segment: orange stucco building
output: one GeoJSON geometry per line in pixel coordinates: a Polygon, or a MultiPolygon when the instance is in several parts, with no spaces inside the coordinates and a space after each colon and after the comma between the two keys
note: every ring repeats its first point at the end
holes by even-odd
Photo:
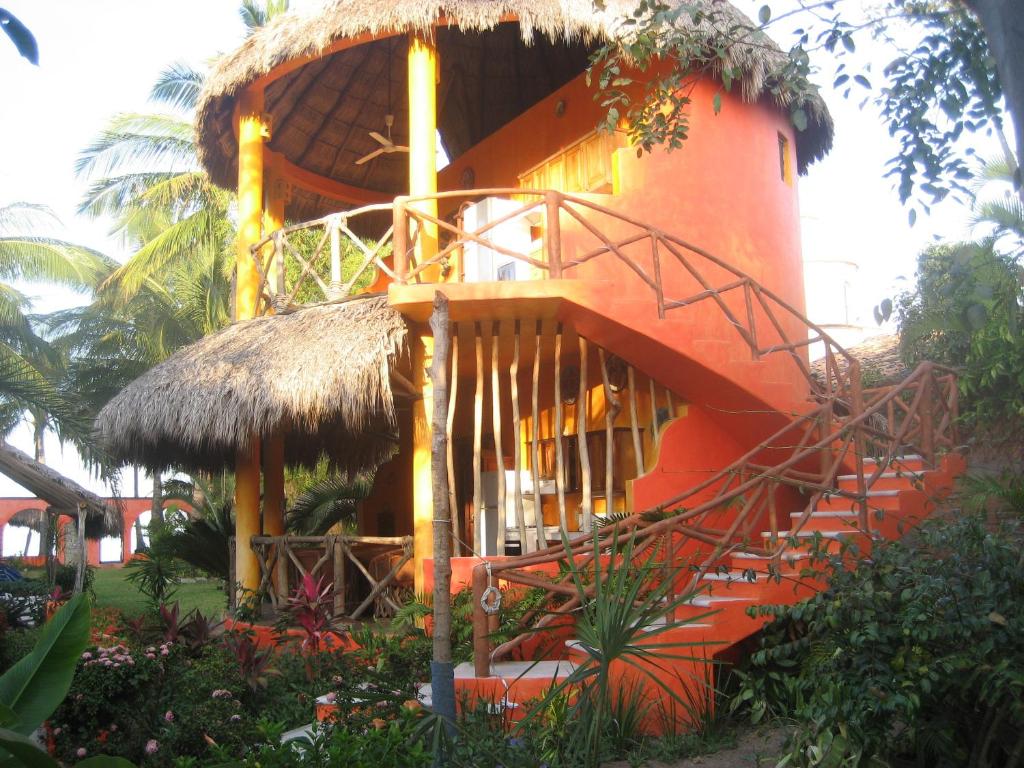
{"type": "MultiPolygon", "coordinates": [[[[897,455],[921,446],[923,457],[909,472],[940,471],[937,448],[951,443],[952,389],[929,368],[929,392],[942,402],[910,427],[890,392],[864,391],[855,361],[804,317],[797,176],[830,148],[832,126],[826,107],[816,95],[797,105],[765,86],[784,54],[768,45],[740,47],[731,90],[710,74],[692,79],[685,147],[637,152],[624,131],[600,132],[604,112],[587,81],[588,58],[600,41],[614,38],[630,4],[609,2],[599,14],[588,0],[487,3],[394,3],[373,12],[341,0],[313,14],[279,18],[216,63],[200,100],[197,123],[202,162],[215,182],[238,192],[239,237],[236,318],[248,329],[305,328],[291,342],[304,347],[315,316],[350,316],[349,327],[394,318],[402,341],[368,353],[363,346],[308,352],[301,380],[262,372],[260,397],[231,388],[231,402],[242,399],[229,431],[196,424],[187,438],[124,412],[157,390],[154,377],[108,408],[100,423],[119,452],[148,464],[232,464],[237,474],[237,575],[250,590],[285,580],[282,467],[322,454],[351,469],[363,455],[376,480],[359,508],[358,529],[334,555],[337,570],[351,542],[411,536],[408,556],[386,561],[420,593],[433,584],[434,524],[451,522],[453,587],[496,583],[486,560],[512,584],[566,556],[561,541],[609,522],[642,538],[700,569],[763,566],[780,556],[779,538],[805,530],[829,511],[828,490],[866,527],[870,488],[897,455]],[[432,495],[433,332],[428,324],[438,292],[447,297],[452,354],[441,362],[449,381],[444,425],[447,510],[435,509],[432,495]],[[362,389],[382,388],[357,409],[326,370],[336,363],[358,370],[362,389]],[[310,386],[335,393],[304,409],[263,408],[266,391],[285,399],[310,386]],[[813,377],[806,356],[810,340],[827,347],[824,376],[813,377]],[[889,426],[866,431],[868,416],[887,409],[889,426]],[[798,132],[789,116],[800,105],[809,120],[798,132]],[[885,445],[875,466],[865,462],[873,444],[885,445]]],[[[207,385],[222,403],[234,377],[257,377],[257,366],[223,354],[225,374],[207,385]]],[[[484,636],[464,685],[502,677],[484,636]]],[[[250,357],[300,354],[264,343],[263,331],[228,330],[224,340],[247,334],[250,357]]],[[[728,645],[756,630],[758,623],[727,612],[720,627],[728,645]]],[[[894,511],[919,516],[927,505],[896,490],[894,511]]],[[[726,3],[707,3],[721,23],[743,23],[742,15],[726,3]]]]}

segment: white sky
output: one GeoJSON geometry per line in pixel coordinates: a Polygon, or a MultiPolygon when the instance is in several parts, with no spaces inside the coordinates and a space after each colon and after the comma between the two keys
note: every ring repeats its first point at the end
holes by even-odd
{"type": "MultiPolygon", "coordinates": [[[[64,223],[63,237],[123,258],[120,244],[106,236],[110,223],[75,216],[75,207],[86,186],[72,174],[75,158],[115,113],[146,110],[148,93],[160,70],[179,60],[198,66],[215,53],[234,49],[245,35],[234,0],[180,0],[170,3],[147,0],[4,0],[3,5],[30,27],[40,44],[40,67],[33,67],[20,58],[5,38],[0,43],[0,206],[17,200],[48,204],[64,223]]],[[[885,162],[896,148],[870,104],[864,110],[830,91],[832,64],[827,57],[820,62],[824,70],[819,79],[836,124],[835,145],[830,155],[799,180],[806,259],[847,259],[861,265],[855,310],[870,323],[871,307],[898,289],[897,276],[912,277],[916,254],[936,236],[963,237],[965,214],[955,205],[941,206],[929,217],[920,215],[913,230],[907,226],[907,214],[883,174],[885,162]]],[[[56,443],[48,449],[52,464],[98,491],[104,490],[86,477],[69,450],[62,456],[56,443]]],[[[36,288],[40,308],[49,310],[76,300],[65,292],[36,288]]],[[[16,486],[0,476],[0,495],[21,495],[16,486]]],[[[747,13],[754,16],[761,1],[734,0],[747,13]]],[[[25,430],[11,441],[28,451],[32,441],[25,430]]],[[[984,154],[992,141],[979,137],[979,150],[984,154]]],[[[301,0],[292,6],[314,7],[318,0],[301,0]]],[[[131,478],[125,478],[121,491],[131,492],[131,478]]],[[[777,15],[785,3],[772,3],[777,15]]],[[[790,40],[778,37],[787,48],[790,40]]]]}

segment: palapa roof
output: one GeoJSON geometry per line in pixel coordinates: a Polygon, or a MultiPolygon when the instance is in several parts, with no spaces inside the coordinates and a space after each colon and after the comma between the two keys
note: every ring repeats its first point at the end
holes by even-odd
{"type": "Polygon", "coordinates": [[[396,437],[395,403],[389,379],[405,348],[406,326],[400,314],[387,305],[386,296],[374,295],[236,323],[179,350],[128,386],[108,403],[97,417],[95,428],[102,446],[117,459],[153,468],[216,469],[233,465],[237,450],[247,448],[253,435],[263,439],[283,429],[287,463],[311,466],[324,455],[343,470],[356,471],[376,465],[393,454],[396,437]]]}
{"type": "MultiPolygon", "coordinates": [[[[402,154],[386,155],[359,167],[353,161],[378,146],[367,131],[384,131],[384,114],[395,114],[395,143],[407,142],[406,53],[408,31],[435,34],[440,53],[439,130],[452,160],[517,115],[582,72],[597,41],[610,38],[636,7],[635,0],[606,0],[604,11],[596,11],[592,0],[330,0],[314,11],[281,15],[248,38],[239,49],[218,59],[205,82],[196,118],[200,158],[215,182],[232,190],[237,182],[237,144],[231,122],[236,99],[242,90],[286,62],[304,62],[266,86],[264,111],[272,117],[271,149],[282,153],[296,166],[326,178],[392,196],[407,193],[407,162],[402,154]],[[323,56],[326,50],[346,39],[361,42],[323,56]]],[[[767,36],[757,33],[748,44],[733,46],[732,69],[743,74],[736,84],[744,100],[773,99],[782,109],[789,109],[788,95],[770,94],[770,74],[785,56],[767,36]]],[[[810,125],[796,136],[800,172],[827,152],[832,143],[832,122],[824,102],[815,95],[805,107],[810,125]]],[[[751,22],[737,9],[722,0],[687,0],[686,7],[708,8],[714,21],[682,12],[679,22],[710,33],[713,23],[726,28],[751,22]]],[[[340,207],[306,190],[296,189],[288,210],[292,216],[315,215],[340,207]]]]}
{"type": "MultiPolygon", "coordinates": [[[[5,442],[0,440],[0,472],[30,491],[59,513],[73,516],[77,515],[79,503],[84,504],[86,509],[86,536],[93,539],[121,535],[122,511],[117,503],[109,503],[53,469],[37,461],[27,454],[5,442]]],[[[17,513],[10,522],[15,525],[25,525],[39,530],[39,510],[27,509],[17,513]]]]}

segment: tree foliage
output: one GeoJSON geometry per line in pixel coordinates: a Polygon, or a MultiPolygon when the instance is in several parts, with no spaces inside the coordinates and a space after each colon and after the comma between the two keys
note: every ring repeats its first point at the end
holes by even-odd
{"type": "MultiPolygon", "coordinates": [[[[972,134],[990,129],[998,133],[1009,155],[1013,156],[1003,136],[1002,91],[986,33],[967,5],[951,0],[886,0],[881,7],[864,15],[848,0],[799,3],[799,8],[775,16],[770,5],[761,6],[757,21],[736,23],[732,11],[712,3],[684,2],[670,5],[662,0],[642,0],[633,14],[622,22],[626,35],[597,49],[589,72],[598,85],[596,97],[607,110],[606,127],[613,128],[625,117],[633,143],[648,151],[657,144],[678,149],[686,139],[692,82],[712,74],[723,88],[713,99],[716,112],[721,108],[721,93],[734,90],[740,78],[735,63],[737,46],[756,47],[770,45],[765,30],[794,15],[807,24],[794,30],[795,39],[784,57],[766,57],[765,91],[779,103],[789,103],[792,123],[799,132],[807,128],[807,101],[818,93],[810,79],[817,73],[812,61],[821,50],[834,60],[833,84],[847,96],[873,100],[900,148],[887,167],[903,203],[910,202],[924,210],[954,192],[966,194],[971,176],[972,134]],[[882,65],[859,59],[857,44],[869,36],[892,57],[882,65]],[[666,59],[672,67],[657,66],[666,59]]],[[[914,206],[909,212],[911,224],[917,215],[914,206]]]]}

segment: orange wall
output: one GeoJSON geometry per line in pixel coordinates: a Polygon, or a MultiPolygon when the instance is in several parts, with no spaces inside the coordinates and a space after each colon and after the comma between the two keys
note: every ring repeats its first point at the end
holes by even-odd
{"type": "MultiPolygon", "coordinates": [[[[780,177],[778,136],[785,136],[792,154],[795,136],[786,116],[767,103],[746,104],[733,94],[722,94],[722,111],[715,116],[711,104],[718,87],[711,80],[696,83],[690,113],[690,137],[680,151],[657,150],[639,157],[630,148],[616,151],[617,195],[585,195],[586,199],[685,240],[746,272],[802,313],[804,305],[796,184],[780,177]]],[[[733,364],[751,361],[751,353],[737,332],[711,300],[669,312],[670,324],[656,318],[654,293],[624,264],[607,253],[566,272],[566,276],[607,281],[616,321],[638,328],[673,330],[673,338],[659,337],[661,343],[727,375],[748,392],[778,407],[796,408],[808,391],[798,368],[787,355],[776,353],[753,366],[733,364]]],[[[517,186],[518,175],[593,130],[602,113],[581,75],[458,158],[440,173],[440,189],[460,188],[467,170],[472,168],[476,188],[517,186]],[[557,118],[554,107],[560,100],[566,103],[565,115],[557,118]]],[[[687,298],[703,288],[663,246],[660,253],[666,300],[687,298]]],[[[563,214],[563,262],[593,249],[598,241],[563,214]]],[[[683,254],[716,286],[731,282],[735,276],[692,253],[683,254]]],[[[632,226],[590,213],[587,217],[615,239],[635,231],[632,226]]],[[[755,304],[754,313],[763,348],[779,342],[766,315],[755,304]]],[[[621,249],[653,275],[650,244],[646,241],[621,249]]],[[[781,311],[778,315],[791,341],[804,338],[804,326],[781,311]]],[[[746,317],[746,308],[741,290],[724,297],[737,317],[746,317]]],[[[658,372],[640,359],[633,360],[638,367],[658,372]]],[[[612,304],[605,302],[594,311],[611,310],[612,304]]]]}

